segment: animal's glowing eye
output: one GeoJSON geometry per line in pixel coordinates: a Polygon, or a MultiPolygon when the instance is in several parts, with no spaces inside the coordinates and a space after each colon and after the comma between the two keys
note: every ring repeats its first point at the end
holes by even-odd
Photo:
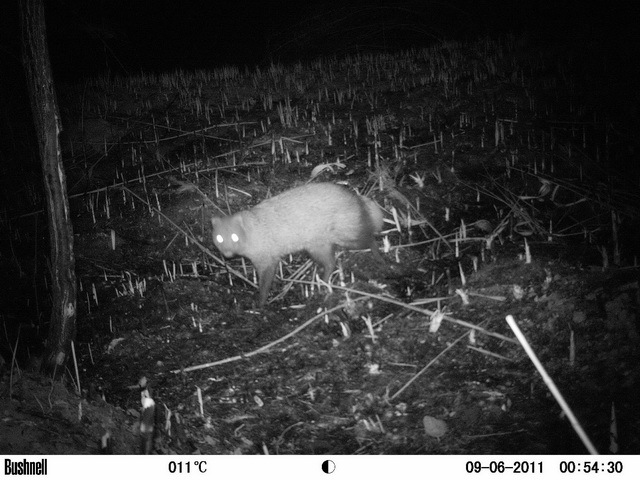
{"type": "Polygon", "coordinates": [[[224,239],[222,235],[218,234],[217,236],[216,234],[216,241],[219,243],[223,243],[224,239]]]}
{"type": "Polygon", "coordinates": [[[232,241],[235,243],[237,243],[239,240],[239,238],[237,234],[233,233],[231,236],[232,241]]]}

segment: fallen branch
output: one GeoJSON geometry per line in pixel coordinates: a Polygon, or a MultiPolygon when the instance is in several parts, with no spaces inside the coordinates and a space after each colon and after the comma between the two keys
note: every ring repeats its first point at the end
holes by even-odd
{"type": "MultiPolygon", "coordinates": [[[[258,354],[262,353],[283,342],[289,338],[295,335],[309,326],[319,319],[334,311],[342,309],[347,307],[347,302],[344,302],[330,309],[324,311],[316,315],[297,328],[280,338],[251,352],[230,357],[220,360],[176,370],[172,370],[171,373],[184,373],[212,367],[249,358],[258,354]]],[[[355,302],[369,299],[365,296],[360,298],[352,299],[349,302],[355,302]]]]}

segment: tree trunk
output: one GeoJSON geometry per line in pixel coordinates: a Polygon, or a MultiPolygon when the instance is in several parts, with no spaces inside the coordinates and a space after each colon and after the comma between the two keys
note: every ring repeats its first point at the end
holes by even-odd
{"type": "Polygon", "coordinates": [[[44,188],[46,197],[51,256],[51,278],[52,309],[43,368],[46,372],[62,374],[70,351],[71,341],[75,339],[76,323],[76,292],[75,265],[73,249],[73,231],[70,217],[65,174],[61,159],[59,140],[60,125],[57,101],[53,81],[47,44],[43,0],[20,0],[20,9],[22,40],[22,55],[31,107],[42,166],[44,188]]]}

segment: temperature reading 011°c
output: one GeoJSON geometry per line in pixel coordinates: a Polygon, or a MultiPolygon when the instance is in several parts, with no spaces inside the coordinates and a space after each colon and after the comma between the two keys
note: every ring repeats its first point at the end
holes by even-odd
{"type": "Polygon", "coordinates": [[[195,461],[188,461],[184,462],[180,461],[169,461],[168,466],[169,473],[185,474],[194,473],[207,473],[207,461],[201,460],[197,460],[195,461]]]}
{"type": "Polygon", "coordinates": [[[491,461],[487,462],[477,461],[470,461],[466,462],[466,473],[478,473],[487,472],[499,474],[502,473],[537,474],[541,474],[543,471],[543,462],[525,461],[519,461],[515,460],[510,462],[500,461],[491,461]]]}

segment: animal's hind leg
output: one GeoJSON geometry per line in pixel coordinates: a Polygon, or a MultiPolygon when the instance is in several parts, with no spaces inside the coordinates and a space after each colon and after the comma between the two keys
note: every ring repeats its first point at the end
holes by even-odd
{"type": "Polygon", "coordinates": [[[372,238],[370,245],[370,249],[373,256],[376,262],[377,262],[381,265],[385,265],[386,264],[383,258],[380,253],[378,246],[375,240],[373,239],[372,238]]]}
{"type": "Polygon", "coordinates": [[[335,268],[335,247],[331,244],[325,244],[323,245],[319,245],[309,249],[308,252],[312,259],[322,267],[322,278],[324,282],[328,283],[331,274],[335,268]]]}

